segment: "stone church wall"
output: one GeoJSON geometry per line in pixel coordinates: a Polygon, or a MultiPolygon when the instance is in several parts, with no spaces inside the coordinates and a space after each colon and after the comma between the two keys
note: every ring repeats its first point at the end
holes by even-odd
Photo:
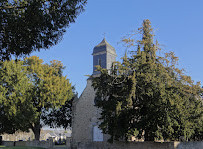
{"type": "Polygon", "coordinates": [[[106,58],[108,62],[107,64],[107,68],[108,70],[111,69],[112,65],[112,63],[116,61],[116,56],[109,53],[107,53],[106,57],[108,58],[106,58]]]}
{"type": "Polygon", "coordinates": [[[94,90],[91,86],[91,81],[89,78],[87,81],[87,85],[80,98],[76,101],[75,101],[74,105],[73,114],[74,112],[73,119],[73,131],[74,133],[72,135],[73,139],[73,143],[76,139],[78,143],[79,142],[88,142],[92,141],[92,135],[91,137],[92,131],[92,121],[96,121],[95,112],[96,112],[96,108],[93,106],[94,104],[92,100],[92,95],[94,98],[94,90]],[[77,106],[74,106],[76,105],[77,103],[77,106]]]}
{"type": "MultiPolygon", "coordinates": [[[[98,119],[100,116],[100,110],[93,105],[95,105],[94,101],[95,97],[95,92],[92,86],[92,80],[88,78],[86,87],[84,90],[79,99],[76,100],[73,104],[73,110],[74,116],[73,114],[72,131],[72,136],[73,142],[89,142],[93,141],[93,130],[94,126],[98,126],[98,119]]],[[[103,139],[103,141],[107,141],[108,137],[109,136],[104,134],[103,139]]]]}

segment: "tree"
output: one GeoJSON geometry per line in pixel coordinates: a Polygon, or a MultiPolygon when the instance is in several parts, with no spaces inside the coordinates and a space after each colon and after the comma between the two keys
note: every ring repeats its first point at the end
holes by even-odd
{"type": "Polygon", "coordinates": [[[52,61],[50,65],[48,64],[43,64],[43,60],[42,60],[35,56],[29,57],[31,58],[26,58],[22,61],[6,61],[2,63],[1,69],[1,76],[3,76],[0,80],[1,84],[0,88],[1,92],[0,100],[1,104],[1,113],[7,121],[3,122],[0,132],[8,132],[12,133],[17,130],[28,131],[28,129],[32,129],[32,130],[35,135],[35,139],[39,141],[40,135],[40,131],[43,125],[45,124],[42,118],[53,109],[57,109],[64,105],[66,101],[72,99],[73,94],[71,85],[66,77],[62,75],[62,71],[64,67],[60,61],[52,61]],[[7,122],[12,122],[8,125],[15,126],[10,129],[6,130],[7,122]]]}
{"type": "Polygon", "coordinates": [[[75,22],[76,17],[83,11],[87,0],[1,0],[0,3],[0,60],[6,60],[10,59],[12,55],[16,57],[29,54],[33,51],[40,51],[40,49],[46,49],[58,43],[61,39],[66,27],[71,23],[75,22]]]}
{"type": "Polygon", "coordinates": [[[72,98],[71,100],[66,100],[65,104],[63,105],[59,108],[53,108],[49,110],[51,111],[49,111],[43,115],[42,114],[42,119],[44,123],[45,124],[51,127],[51,128],[55,128],[62,127],[65,129],[69,128],[71,127],[72,119],[72,103],[74,99],[75,99],[77,95],[75,94],[72,98]]]}
{"type": "MultiPolygon", "coordinates": [[[[25,68],[22,61],[20,61],[16,62],[12,60],[13,61],[4,61],[6,62],[0,64],[0,93],[1,91],[0,98],[0,133],[13,133],[19,129],[26,131],[27,127],[22,126],[23,120],[24,122],[24,117],[19,117],[20,113],[21,113],[28,108],[22,105],[27,102],[28,91],[31,87],[31,86],[28,81],[29,81],[27,77],[26,78],[25,68]]],[[[25,115],[29,113],[28,110],[24,115],[24,116],[29,117],[29,115],[25,115]]]]}
{"type": "Polygon", "coordinates": [[[142,39],[137,41],[131,38],[128,38],[123,40],[131,50],[132,55],[128,58],[127,53],[123,58],[123,63],[115,62],[112,67],[109,74],[109,71],[100,67],[97,68],[102,74],[98,77],[93,78],[93,86],[97,91],[97,98],[101,99],[97,104],[98,108],[102,109],[100,120],[101,120],[100,128],[106,133],[111,136],[110,141],[123,139],[128,140],[130,136],[135,136],[139,138],[143,138],[145,141],[164,140],[178,140],[180,136],[184,136],[186,140],[191,139],[195,140],[202,139],[203,129],[203,108],[201,95],[202,89],[199,82],[196,85],[191,79],[191,77],[185,75],[183,70],[178,69],[176,64],[178,59],[173,52],[165,53],[164,57],[156,54],[159,49],[158,42],[154,43],[153,36],[153,31],[149,20],[144,20],[143,25],[138,31],[142,34],[142,39]]]}

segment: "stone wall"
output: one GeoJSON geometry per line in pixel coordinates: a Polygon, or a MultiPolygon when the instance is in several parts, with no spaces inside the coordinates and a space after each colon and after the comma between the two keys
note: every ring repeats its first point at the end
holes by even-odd
{"type": "Polygon", "coordinates": [[[107,65],[106,63],[107,67],[106,67],[109,71],[111,69],[112,65],[112,63],[116,61],[116,55],[111,53],[107,52],[106,56],[107,58],[106,57],[107,61],[107,65]]]}
{"type": "MultiPolygon", "coordinates": [[[[128,143],[122,142],[116,142],[112,144],[105,142],[88,142],[84,143],[72,144],[70,147],[70,142],[66,144],[66,148],[68,149],[72,148],[73,149],[203,149],[203,141],[197,141],[193,142],[150,142],[132,142],[128,143]]],[[[50,149],[54,148],[54,145],[52,141],[51,140],[49,141],[15,141],[17,142],[11,141],[3,141],[3,144],[1,145],[8,146],[27,146],[40,147],[50,149]]]]}
{"type": "Polygon", "coordinates": [[[7,141],[16,141],[23,140],[24,141],[29,140],[33,140],[34,138],[34,134],[30,129],[30,132],[17,132],[13,134],[2,134],[1,137],[2,135],[2,140],[7,141]]]}
{"type": "MultiPolygon", "coordinates": [[[[34,140],[34,134],[31,129],[30,131],[29,129],[29,132],[25,132],[17,131],[16,133],[12,134],[1,134],[2,138],[2,140],[7,141],[18,141],[20,140],[25,141],[29,141],[34,140]]],[[[43,140],[47,140],[49,136],[50,137],[52,136],[49,134],[55,132],[51,130],[47,130],[42,128],[40,134],[40,141],[43,140]]]]}
{"type": "Polygon", "coordinates": [[[203,141],[196,141],[192,142],[176,142],[174,143],[174,147],[177,147],[174,149],[203,149],[203,141]]]}
{"type": "MultiPolygon", "coordinates": [[[[78,142],[92,142],[93,140],[93,127],[97,125],[98,125],[98,119],[100,116],[100,110],[93,105],[95,105],[94,101],[95,97],[95,92],[92,86],[92,80],[88,78],[86,87],[84,90],[79,99],[75,100],[73,104],[73,113],[72,130],[72,134],[73,142],[77,143],[78,142]]],[[[104,141],[108,139],[108,136],[104,134],[104,141]]]]}
{"type": "Polygon", "coordinates": [[[91,80],[88,79],[87,81],[87,85],[85,89],[79,99],[73,103],[73,119],[72,124],[73,122],[72,129],[72,135],[74,143],[77,139],[77,142],[91,142],[92,140],[92,135],[91,137],[92,131],[92,129],[91,122],[96,120],[97,119],[94,114],[96,113],[96,109],[93,102],[94,94],[95,94],[94,90],[91,86],[91,80]]]}
{"type": "Polygon", "coordinates": [[[161,142],[129,142],[131,143],[118,142],[111,144],[110,144],[106,142],[98,142],[82,143],[78,143],[77,146],[73,146],[73,148],[82,149],[203,149],[203,141],[198,141],[200,142],[161,142]]]}
{"type": "Polygon", "coordinates": [[[2,141],[2,145],[7,146],[14,146],[14,142],[12,141],[2,141]]]}
{"type": "Polygon", "coordinates": [[[52,149],[54,145],[52,140],[47,140],[49,141],[4,141],[3,140],[2,145],[7,146],[25,146],[40,147],[50,149],[52,149]]]}

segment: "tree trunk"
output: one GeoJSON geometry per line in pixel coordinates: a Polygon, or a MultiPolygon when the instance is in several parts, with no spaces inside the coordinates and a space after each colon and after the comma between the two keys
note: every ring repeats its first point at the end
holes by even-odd
{"type": "Polygon", "coordinates": [[[40,135],[41,127],[40,123],[35,123],[32,129],[33,132],[35,136],[35,140],[39,141],[40,139],[40,135]]]}
{"type": "Polygon", "coordinates": [[[146,141],[154,141],[152,134],[147,130],[145,130],[144,139],[146,141]]]}

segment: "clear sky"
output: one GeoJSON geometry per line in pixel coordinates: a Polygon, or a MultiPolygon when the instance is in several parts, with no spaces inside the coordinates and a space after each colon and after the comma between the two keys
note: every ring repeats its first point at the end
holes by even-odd
{"type": "Polygon", "coordinates": [[[121,38],[130,32],[137,29],[141,26],[144,19],[149,19],[151,22],[156,34],[155,39],[157,39],[162,46],[162,49],[167,52],[170,51],[174,51],[179,58],[179,65],[186,70],[187,75],[190,75],[194,81],[203,81],[203,69],[202,65],[203,47],[203,0],[88,0],[85,10],[77,19],[75,23],[70,25],[63,37],[62,41],[57,45],[47,50],[42,50],[39,52],[35,52],[31,55],[37,55],[46,62],[53,60],[60,60],[66,67],[64,73],[76,88],[76,90],[80,96],[86,85],[86,81],[87,77],[84,75],[92,75],[93,64],[92,56],[93,48],[102,41],[105,32],[106,39],[116,50],[118,55],[117,60],[124,55],[125,50],[120,43],[121,38]]]}

